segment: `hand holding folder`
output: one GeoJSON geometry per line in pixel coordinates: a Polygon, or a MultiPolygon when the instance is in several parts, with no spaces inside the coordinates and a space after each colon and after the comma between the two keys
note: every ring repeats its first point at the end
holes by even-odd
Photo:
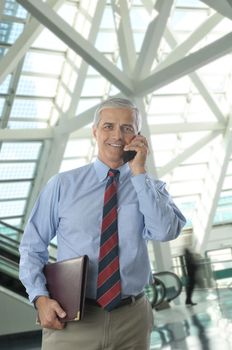
{"type": "Polygon", "coordinates": [[[52,263],[47,264],[44,268],[44,272],[47,282],[47,288],[49,292],[50,297],[58,302],[62,308],[66,313],[66,317],[59,320],[63,322],[80,320],[83,318],[85,299],[86,283],[87,279],[88,265],[89,260],[87,255],[85,255],[80,257],[52,263]]]}

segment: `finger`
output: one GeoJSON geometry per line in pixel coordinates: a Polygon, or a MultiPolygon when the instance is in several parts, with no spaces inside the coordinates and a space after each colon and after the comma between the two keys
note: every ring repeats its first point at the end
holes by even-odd
{"type": "Polygon", "coordinates": [[[132,147],[137,147],[135,148],[139,151],[142,149],[147,149],[147,146],[143,143],[145,142],[140,141],[138,142],[133,143],[129,146],[132,147]]]}
{"type": "Polygon", "coordinates": [[[64,318],[66,316],[66,312],[62,309],[58,303],[57,302],[54,306],[54,310],[58,316],[60,318],[64,318]]]}
{"type": "Polygon", "coordinates": [[[60,330],[64,328],[66,324],[65,322],[62,322],[57,319],[56,320],[53,325],[54,329],[60,329],[60,330]]]}
{"type": "Polygon", "coordinates": [[[135,151],[139,150],[139,149],[144,147],[147,148],[147,145],[142,141],[137,141],[139,140],[132,142],[124,147],[124,150],[137,150],[135,151]]]}
{"type": "Polygon", "coordinates": [[[56,313],[54,311],[52,314],[48,315],[45,319],[41,320],[41,326],[45,328],[58,329],[63,329],[65,325],[65,322],[61,322],[58,318],[56,313]]]}
{"type": "Polygon", "coordinates": [[[148,148],[146,146],[132,145],[131,146],[127,146],[125,149],[125,151],[136,151],[137,154],[144,154],[144,155],[148,153],[148,148]]]}
{"type": "Polygon", "coordinates": [[[65,322],[60,322],[57,318],[55,321],[51,322],[47,322],[47,323],[42,325],[43,328],[55,329],[60,330],[64,328],[65,326],[65,322]]]}
{"type": "Polygon", "coordinates": [[[130,143],[136,142],[140,142],[147,146],[148,146],[148,143],[145,137],[140,135],[136,137],[132,140],[132,142],[130,143]]]}

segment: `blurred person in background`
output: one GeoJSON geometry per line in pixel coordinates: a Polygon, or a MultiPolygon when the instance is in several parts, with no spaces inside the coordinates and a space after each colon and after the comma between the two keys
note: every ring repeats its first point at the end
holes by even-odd
{"type": "Polygon", "coordinates": [[[185,265],[187,274],[186,289],[186,305],[191,306],[197,305],[198,304],[192,301],[192,297],[195,286],[197,282],[197,278],[198,266],[196,259],[193,253],[187,248],[185,248],[184,253],[185,261],[185,265]]]}

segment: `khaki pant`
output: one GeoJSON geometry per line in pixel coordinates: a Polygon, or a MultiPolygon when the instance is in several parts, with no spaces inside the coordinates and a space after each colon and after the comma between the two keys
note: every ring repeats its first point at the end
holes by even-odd
{"type": "Polygon", "coordinates": [[[151,307],[145,296],[129,305],[114,310],[110,313],[96,306],[86,305],[85,309],[84,318],[79,322],[68,322],[66,326],[63,330],[59,330],[43,329],[43,333],[42,350],[148,350],[150,347],[150,335],[153,325],[153,315],[151,307]]]}

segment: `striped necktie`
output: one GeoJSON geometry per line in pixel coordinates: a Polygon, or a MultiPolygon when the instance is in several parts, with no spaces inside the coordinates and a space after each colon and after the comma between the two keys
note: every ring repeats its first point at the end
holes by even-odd
{"type": "Polygon", "coordinates": [[[119,170],[110,169],[108,173],[108,179],[105,190],[101,237],[100,242],[100,247],[98,271],[97,290],[97,301],[99,305],[109,311],[113,310],[120,302],[121,298],[121,286],[119,266],[118,241],[117,209],[117,183],[119,176],[119,170]]]}

